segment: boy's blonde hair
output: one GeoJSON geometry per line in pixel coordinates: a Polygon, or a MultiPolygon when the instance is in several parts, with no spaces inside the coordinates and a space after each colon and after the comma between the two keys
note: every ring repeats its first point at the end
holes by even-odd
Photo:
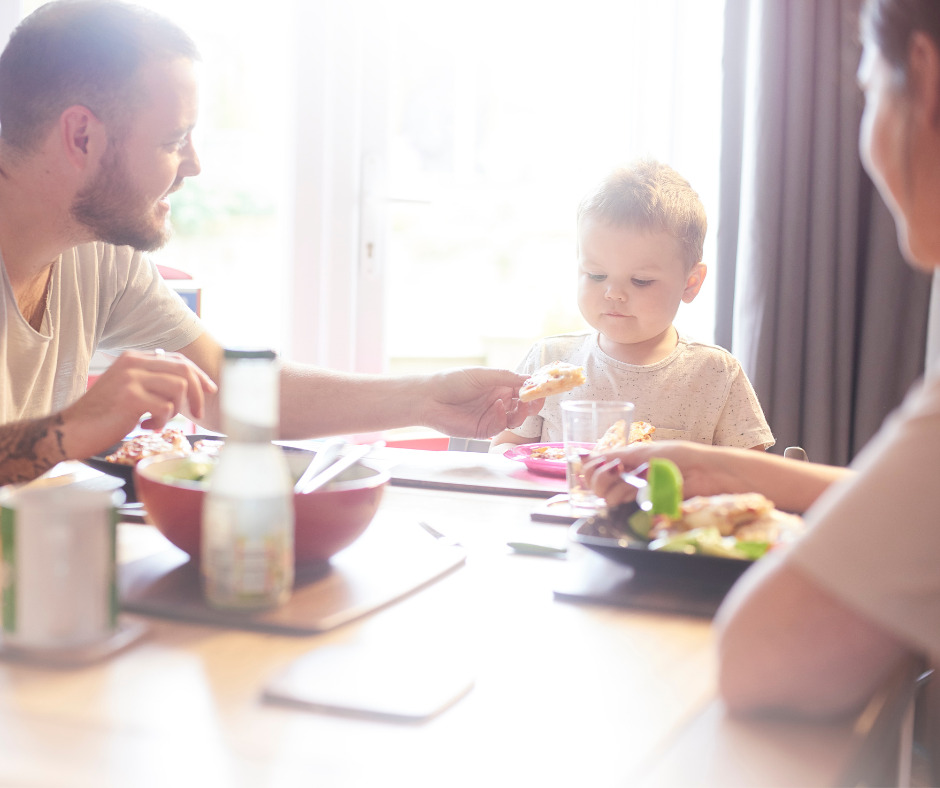
{"type": "Polygon", "coordinates": [[[616,169],[582,200],[578,209],[578,225],[586,218],[593,218],[615,226],[655,232],[666,232],[681,243],[687,271],[702,260],[704,240],[707,228],[706,214],[700,198],[685,179],[669,166],[653,160],[641,160],[628,166],[616,169]]]}

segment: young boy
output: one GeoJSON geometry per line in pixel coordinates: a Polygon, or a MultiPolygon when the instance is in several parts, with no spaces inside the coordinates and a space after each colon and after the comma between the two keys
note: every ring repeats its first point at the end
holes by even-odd
{"type": "Polygon", "coordinates": [[[642,161],[614,172],[581,202],[578,212],[579,262],[578,304],[582,315],[593,330],[547,337],[534,345],[516,371],[528,374],[556,360],[583,367],[587,383],[563,394],[547,398],[539,415],[529,417],[517,428],[501,432],[492,442],[490,452],[503,452],[512,444],[562,441],[561,401],[567,399],[627,400],[635,404],[634,420],[647,422],[655,428],[653,439],[684,439],[703,443],[765,450],[775,442],[752,387],[738,361],[724,349],[681,337],[672,324],[681,302],[690,303],[699,292],[707,272],[702,260],[707,221],[701,201],[688,182],[670,167],[653,161],[642,161]]]}

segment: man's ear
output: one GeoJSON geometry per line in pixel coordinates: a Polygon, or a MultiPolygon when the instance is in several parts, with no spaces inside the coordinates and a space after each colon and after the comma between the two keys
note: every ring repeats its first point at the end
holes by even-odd
{"type": "Polygon", "coordinates": [[[64,152],[69,161],[77,170],[85,170],[97,162],[106,146],[107,140],[104,124],[88,109],[80,105],[75,105],[64,110],[60,117],[60,130],[64,152]]]}
{"type": "Polygon", "coordinates": [[[699,262],[693,266],[692,270],[688,274],[686,285],[682,297],[682,301],[686,303],[692,302],[699,292],[707,274],[707,266],[703,263],[699,262]]]}
{"type": "Polygon", "coordinates": [[[940,128],[940,51],[934,41],[922,32],[916,31],[911,34],[908,50],[908,91],[915,100],[915,106],[923,107],[924,116],[934,128],[940,128]]]}

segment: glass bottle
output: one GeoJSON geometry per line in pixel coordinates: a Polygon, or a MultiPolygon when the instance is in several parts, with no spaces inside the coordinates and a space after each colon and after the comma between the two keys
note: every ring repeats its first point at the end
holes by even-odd
{"type": "Polygon", "coordinates": [[[206,601],[212,607],[243,610],[271,608],[285,602],[290,598],[294,577],[294,517],[292,481],[284,452],[271,441],[277,436],[279,417],[279,364],[274,351],[226,349],[221,384],[221,400],[223,427],[227,437],[209,480],[209,486],[204,501],[202,523],[202,573],[206,601]]]}

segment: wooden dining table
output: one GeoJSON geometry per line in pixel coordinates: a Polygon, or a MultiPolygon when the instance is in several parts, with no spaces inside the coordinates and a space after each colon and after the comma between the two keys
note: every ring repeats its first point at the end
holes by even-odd
{"type": "MultiPolygon", "coordinates": [[[[823,786],[836,784],[858,745],[853,719],[831,724],[733,720],[716,697],[712,623],[706,616],[571,598],[555,593],[609,560],[569,541],[567,524],[532,520],[532,512],[557,492],[557,481],[520,476],[506,458],[473,453],[383,449],[369,460],[393,474],[376,517],[361,541],[374,537],[381,550],[371,555],[369,573],[377,582],[408,560],[408,544],[456,558],[446,571],[335,626],[310,634],[225,625],[124,611],[121,620],[141,627],[142,635],[128,646],[86,664],[62,665],[19,659],[0,660],[0,786],[62,787],[145,786],[569,786],[762,785],[823,786]],[[515,541],[565,549],[565,553],[524,554],[507,546],[515,541]],[[427,703],[415,712],[409,701],[427,696],[427,703]]],[[[127,522],[119,526],[120,571],[176,550],[150,524],[127,522]]]]}

